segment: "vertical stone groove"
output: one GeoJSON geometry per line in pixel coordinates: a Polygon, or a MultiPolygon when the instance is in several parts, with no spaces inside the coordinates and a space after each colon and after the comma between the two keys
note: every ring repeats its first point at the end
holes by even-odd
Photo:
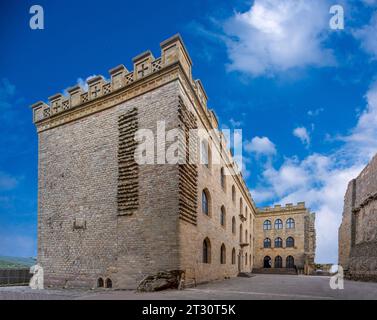
{"type": "Polygon", "coordinates": [[[118,215],[130,215],[139,207],[139,201],[138,188],[139,190],[138,179],[139,169],[138,165],[135,161],[134,156],[137,145],[135,139],[135,134],[138,128],[137,109],[135,108],[120,116],[118,120],[119,135],[118,154],[118,190],[117,194],[118,210],[118,215]]]}
{"type": "Polygon", "coordinates": [[[196,162],[194,163],[190,163],[190,157],[195,160],[197,153],[196,145],[190,144],[190,136],[189,131],[197,129],[197,124],[196,119],[192,112],[190,112],[180,98],[179,100],[179,110],[178,108],[179,115],[180,127],[184,132],[183,139],[185,139],[184,159],[184,163],[179,165],[179,218],[194,225],[197,225],[197,205],[198,175],[198,170],[196,162]],[[194,152],[194,157],[189,153],[194,152]]]}

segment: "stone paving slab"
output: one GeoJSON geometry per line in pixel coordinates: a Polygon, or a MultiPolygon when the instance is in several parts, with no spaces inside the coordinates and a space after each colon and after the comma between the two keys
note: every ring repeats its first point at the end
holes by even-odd
{"type": "Polygon", "coordinates": [[[372,299],[377,300],[377,283],[368,282],[344,281],[344,290],[335,290],[331,289],[329,283],[331,277],[317,276],[264,275],[259,274],[249,278],[235,278],[203,284],[193,288],[188,288],[182,291],[172,290],[150,293],[138,293],[134,291],[113,290],[77,290],[65,289],[53,290],[49,289],[45,290],[32,290],[27,287],[0,287],[0,300],[12,300],[16,299],[27,300],[31,299],[36,300],[141,300],[219,300],[229,299],[230,300],[264,300],[268,299],[275,300],[323,300],[346,299],[372,299]]]}

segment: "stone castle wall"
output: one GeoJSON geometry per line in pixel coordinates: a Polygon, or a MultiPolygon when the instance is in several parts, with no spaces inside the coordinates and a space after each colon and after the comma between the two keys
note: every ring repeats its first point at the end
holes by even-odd
{"type": "Polygon", "coordinates": [[[138,111],[138,121],[140,128],[155,128],[158,120],[165,120],[168,128],[177,124],[177,82],[173,83],[89,117],[39,133],[39,203],[39,261],[45,269],[46,284],[74,286],[80,286],[81,282],[95,286],[99,277],[110,278],[115,286],[124,288],[133,287],[146,275],[164,269],[178,269],[178,218],[177,214],[178,200],[177,190],[178,184],[178,167],[171,165],[147,165],[139,166],[138,178],[138,208],[135,212],[124,215],[118,208],[118,160],[119,118],[135,107],[138,111]]]}
{"type": "Polygon", "coordinates": [[[343,218],[342,223],[339,229],[339,262],[347,272],[348,276],[355,279],[373,280],[377,280],[377,157],[376,155],[358,177],[350,182],[345,196],[343,218]]]}
{"type": "MultiPolygon", "coordinates": [[[[226,176],[224,189],[221,184],[221,168],[227,168],[225,159],[221,157],[221,147],[213,138],[210,150],[213,159],[217,154],[221,158],[218,164],[213,163],[208,167],[202,164],[198,166],[197,209],[197,224],[193,225],[183,220],[180,221],[179,232],[181,247],[181,266],[186,272],[186,281],[190,284],[236,276],[240,272],[251,272],[253,264],[253,222],[255,210],[244,190],[239,184],[238,177],[231,174],[226,176]],[[207,264],[202,262],[202,250],[204,238],[209,238],[211,245],[211,263],[207,264]],[[203,189],[208,189],[210,196],[210,216],[205,215],[202,211],[202,193],[203,189]],[[223,243],[226,249],[226,263],[221,265],[220,256],[220,250],[223,243]],[[225,209],[226,217],[225,226],[221,225],[220,218],[222,205],[225,209]],[[245,245],[240,246],[240,225],[242,225],[242,241],[245,245]],[[232,221],[235,217],[235,233],[232,232],[232,221]],[[235,258],[232,262],[232,249],[236,250],[235,258]],[[242,200],[242,211],[244,218],[240,217],[241,198],[242,200]],[[232,186],[235,191],[235,196],[233,201],[232,186]]],[[[181,94],[184,103],[197,119],[197,125],[199,129],[208,130],[208,126],[196,108],[182,89],[181,94]]]]}

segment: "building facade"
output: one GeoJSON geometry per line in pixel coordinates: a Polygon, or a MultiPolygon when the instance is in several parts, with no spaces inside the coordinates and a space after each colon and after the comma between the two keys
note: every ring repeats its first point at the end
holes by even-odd
{"type": "Polygon", "coordinates": [[[344,205],[342,222],[339,229],[339,263],[343,268],[347,277],[352,279],[369,280],[377,281],[377,154],[358,176],[358,177],[350,181],[344,199],[344,205]]]}
{"type": "Polygon", "coordinates": [[[254,249],[255,255],[254,264],[254,268],[258,269],[265,268],[278,268],[297,269],[306,274],[311,274],[315,267],[314,261],[316,245],[315,224],[315,214],[310,212],[305,206],[305,202],[301,202],[296,205],[288,204],[284,207],[280,205],[276,205],[272,207],[259,208],[255,217],[254,230],[254,249]]]}
{"type": "Polygon", "coordinates": [[[121,65],[109,71],[110,82],[99,76],[87,80],[88,91],[77,86],[67,89],[68,95],[57,94],[49,98],[49,104],[38,102],[32,106],[34,122],[37,128],[39,144],[38,185],[38,262],[44,269],[46,286],[135,288],[142,279],[161,270],[184,270],[186,285],[235,276],[240,272],[250,272],[253,267],[255,251],[253,232],[257,209],[220,131],[215,113],[207,107],[207,96],[200,81],[192,78],[192,62],[180,36],[175,36],[161,43],[161,57],[155,58],[149,50],[134,58],[132,71],[121,65]],[[169,135],[177,131],[177,139],[169,135]]]}

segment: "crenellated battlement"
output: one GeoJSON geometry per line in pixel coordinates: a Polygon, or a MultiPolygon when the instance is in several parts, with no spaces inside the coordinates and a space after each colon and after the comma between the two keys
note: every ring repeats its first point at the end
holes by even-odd
{"type": "Polygon", "coordinates": [[[261,213],[275,213],[287,211],[303,210],[307,210],[306,205],[305,207],[305,202],[298,202],[297,205],[291,204],[293,203],[288,203],[284,206],[277,204],[272,207],[269,206],[265,207],[258,208],[258,212],[261,213]]]}
{"type": "Polygon", "coordinates": [[[192,62],[181,37],[178,34],[160,43],[161,56],[157,58],[154,57],[151,51],[146,51],[133,58],[133,70],[129,71],[124,65],[118,65],[109,71],[109,82],[101,75],[88,79],[87,84],[88,89],[86,90],[78,85],[66,89],[67,95],[60,93],[54,95],[48,98],[48,103],[40,101],[32,105],[33,115],[33,120],[36,124],[53,117],[85,105],[91,102],[112,94],[142,81],[151,75],[156,74],[174,64],[179,63],[193,88],[202,106],[206,109],[208,99],[200,80],[193,80],[191,70],[192,66],[192,62]]]}

